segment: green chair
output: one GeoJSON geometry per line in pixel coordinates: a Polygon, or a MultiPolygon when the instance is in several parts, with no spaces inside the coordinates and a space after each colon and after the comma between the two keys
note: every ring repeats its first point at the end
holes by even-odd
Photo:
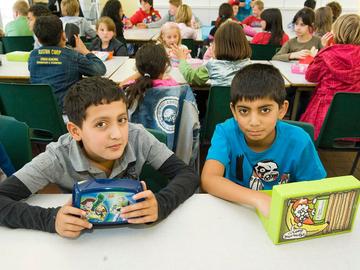
{"type": "Polygon", "coordinates": [[[28,126],[34,130],[34,132],[31,136],[33,140],[46,142],[59,139],[57,138],[67,132],[67,131],[59,108],[54,96],[52,89],[49,85],[36,85],[9,83],[0,83],[0,110],[1,114],[11,116],[20,121],[26,122],[28,126]]]}
{"type": "Polygon", "coordinates": [[[254,44],[250,44],[252,51],[251,61],[252,60],[271,60],[272,58],[281,47],[281,46],[272,45],[268,44],[269,45],[254,44]]]}
{"type": "Polygon", "coordinates": [[[360,93],[336,93],[333,99],[324,121],[318,138],[316,142],[318,148],[320,149],[336,151],[349,151],[358,152],[351,169],[350,174],[353,174],[356,168],[360,155],[360,142],[356,143],[348,140],[344,140],[344,138],[360,139],[360,93]]]}
{"type": "Polygon", "coordinates": [[[197,56],[198,47],[195,43],[194,39],[182,39],[182,44],[186,46],[187,46],[188,49],[191,50],[191,54],[192,58],[196,58],[197,56]]]}
{"type": "Polygon", "coordinates": [[[28,125],[22,122],[18,121],[12,117],[0,115],[0,141],[4,146],[9,157],[16,170],[18,170],[23,167],[26,163],[30,162],[32,158],[32,152],[30,140],[30,133],[28,125]]]}
{"type": "Polygon", "coordinates": [[[233,117],[230,108],[230,87],[212,86],[210,89],[208,100],[207,108],[205,118],[205,124],[203,128],[201,137],[203,142],[209,142],[211,139],[214,131],[217,124],[223,122],[227,119],[233,117]]]}
{"type": "Polygon", "coordinates": [[[314,142],[314,126],[312,124],[304,122],[289,120],[282,120],[282,121],[287,123],[290,124],[300,127],[306,132],[308,133],[312,141],[314,142]]]}
{"type": "MultiPolygon", "coordinates": [[[[147,188],[154,192],[155,193],[159,191],[163,188],[168,184],[169,180],[161,174],[148,164],[144,164],[142,171],[140,175],[140,180],[142,180],[146,182],[147,186],[147,188]]],[[[166,134],[160,131],[153,129],[147,129],[150,133],[156,137],[159,141],[165,144],[166,144],[167,139],[166,134]]]]}
{"type": "Polygon", "coordinates": [[[4,50],[4,53],[7,53],[15,51],[32,51],[34,46],[34,38],[31,36],[11,36],[9,37],[2,37],[2,41],[4,50]]]}

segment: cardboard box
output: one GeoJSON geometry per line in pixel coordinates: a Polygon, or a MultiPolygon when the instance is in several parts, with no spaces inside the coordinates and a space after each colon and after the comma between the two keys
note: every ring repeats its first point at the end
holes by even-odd
{"type": "Polygon", "coordinates": [[[327,178],[322,180],[298,182],[275,186],[272,191],[267,191],[272,197],[270,213],[268,218],[263,217],[258,211],[258,214],[269,236],[274,244],[279,244],[320,237],[339,233],[350,232],[352,229],[358,206],[360,189],[360,181],[352,176],[340,176],[342,177],[327,178]]]}

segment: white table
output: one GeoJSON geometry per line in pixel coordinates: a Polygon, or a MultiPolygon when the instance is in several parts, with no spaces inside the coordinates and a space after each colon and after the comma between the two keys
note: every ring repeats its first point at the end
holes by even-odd
{"type": "MultiPolygon", "coordinates": [[[[124,64],[109,78],[118,83],[119,83],[123,81],[132,75],[137,72],[137,70],[135,64],[135,60],[134,58],[130,58],[126,60],[125,64],[124,64]]],[[[170,68],[169,74],[172,78],[180,84],[184,84],[187,82],[186,81],[178,68],[172,67],[170,68]]]]}
{"type": "MultiPolygon", "coordinates": [[[[18,80],[25,81],[29,81],[30,75],[28,68],[28,62],[19,62],[7,61],[5,55],[0,55],[2,62],[2,66],[0,66],[0,80],[11,80],[15,81],[18,80]]],[[[116,56],[111,59],[104,62],[107,72],[103,77],[109,78],[119,67],[125,63],[128,57],[120,56],[116,56]]]]}
{"type": "Polygon", "coordinates": [[[316,86],[316,83],[310,82],[305,79],[305,75],[303,74],[296,74],[291,72],[291,66],[294,62],[272,61],[270,61],[270,63],[280,70],[281,74],[289,81],[290,85],[296,88],[296,90],[293,107],[291,114],[291,120],[295,120],[300,100],[301,92],[306,91],[313,91],[315,86],[316,86]]]}
{"type": "MultiPolygon", "coordinates": [[[[359,269],[359,261],[357,257],[360,247],[360,219],[358,214],[353,233],[349,233],[277,246],[272,244],[254,211],[245,207],[233,204],[206,194],[196,194],[177,209],[166,219],[158,224],[133,226],[116,228],[96,229],[89,233],[85,233],[75,240],[65,239],[53,234],[22,229],[11,229],[0,227],[0,235],[1,243],[0,247],[1,269],[51,269],[55,270],[74,269],[129,269],[133,270],[142,269],[186,270],[190,269],[203,270],[236,269],[294,269],[298,270],[319,269],[331,269],[352,270],[359,269]]],[[[61,205],[69,199],[70,195],[36,195],[29,200],[30,203],[42,206],[56,206],[61,205]]]]}
{"type": "Polygon", "coordinates": [[[133,28],[129,29],[125,29],[124,31],[124,35],[125,39],[129,42],[136,42],[134,43],[141,42],[139,43],[147,42],[153,40],[154,36],[158,35],[160,32],[160,28],[150,28],[142,29],[133,28]]]}

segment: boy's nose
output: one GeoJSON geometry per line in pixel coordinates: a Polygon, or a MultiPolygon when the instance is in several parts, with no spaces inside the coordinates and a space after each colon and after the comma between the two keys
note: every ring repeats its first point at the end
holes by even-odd
{"type": "Polygon", "coordinates": [[[260,120],[258,116],[253,114],[250,116],[250,118],[249,122],[250,126],[258,126],[260,124],[260,120]]]}
{"type": "Polygon", "coordinates": [[[121,131],[119,127],[113,127],[111,130],[111,131],[110,135],[111,139],[119,139],[123,136],[121,136],[121,131]]]}

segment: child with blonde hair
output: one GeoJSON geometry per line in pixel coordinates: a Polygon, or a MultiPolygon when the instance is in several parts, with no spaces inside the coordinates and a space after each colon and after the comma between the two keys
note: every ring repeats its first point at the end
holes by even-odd
{"type": "Polygon", "coordinates": [[[162,44],[164,47],[170,59],[176,60],[177,58],[176,54],[173,53],[173,48],[174,44],[175,46],[180,48],[184,51],[188,53],[186,53],[186,58],[191,58],[188,48],[185,45],[181,44],[182,37],[181,34],[180,29],[177,23],[171,22],[167,22],[161,27],[160,34],[158,39],[158,43],[162,44]]]}
{"type": "Polygon", "coordinates": [[[96,31],[92,29],[92,28],[89,22],[83,17],[79,17],[80,7],[78,0],[62,0],[61,5],[61,10],[63,17],[60,17],[61,20],[63,24],[63,28],[65,29],[66,24],[69,23],[75,24],[79,29],[79,36],[86,36],[86,37],[91,39],[96,37],[96,31]]]}
{"type": "Polygon", "coordinates": [[[109,17],[105,16],[101,17],[97,23],[96,28],[98,37],[92,42],[91,47],[91,51],[103,51],[112,52],[112,55],[117,56],[128,56],[126,45],[117,39],[116,38],[116,29],[114,21],[109,17]]]}
{"type": "Polygon", "coordinates": [[[326,34],[326,33],[331,31],[331,29],[333,21],[333,15],[332,11],[330,7],[320,7],[322,8],[318,8],[315,12],[315,20],[314,25],[315,31],[315,35],[321,37],[326,34]]]}
{"type": "Polygon", "coordinates": [[[178,25],[180,29],[181,37],[184,39],[194,39],[194,41],[197,37],[197,31],[193,28],[192,27],[192,12],[191,8],[187,5],[183,4],[178,9],[175,18],[176,22],[178,25]]]}
{"type": "Polygon", "coordinates": [[[15,2],[12,9],[13,11],[13,16],[14,20],[8,23],[5,27],[5,35],[8,36],[32,36],[32,32],[27,22],[27,15],[29,8],[27,1],[24,1],[20,0],[15,2]]]}
{"type": "Polygon", "coordinates": [[[340,92],[360,92],[360,62],[357,60],[360,59],[360,16],[356,14],[347,14],[339,17],[332,26],[332,30],[333,34],[329,33],[324,35],[323,38],[327,43],[333,36],[335,44],[322,49],[315,57],[313,62],[309,66],[304,77],[309,81],[318,83],[305,112],[299,120],[311,123],[315,126],[315,139],[317,138],[326,115],[335,93],[340,92]]]}

